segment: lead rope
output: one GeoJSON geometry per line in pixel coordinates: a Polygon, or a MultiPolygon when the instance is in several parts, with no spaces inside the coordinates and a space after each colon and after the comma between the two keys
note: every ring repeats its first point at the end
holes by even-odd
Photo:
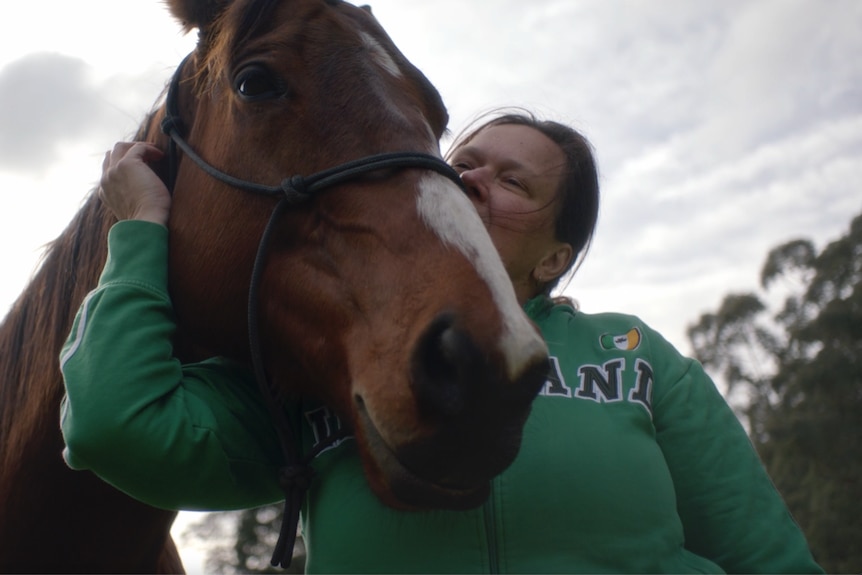
{"type": "Polygon", "coordinates": [[[381,153],[350,161],[305,177],[297,175],[284,179],[279,185],[269,186],[236,178],[217,169],[201,158],[183,138],[184,129],[179,114],[178,97],[181,72],[191,53],[179,65],[170,83],[165,104],[166,113],[161,125],[162,132],[169,136],[168,155],[168,188],[172,194],[178,171],[178,147],[201,169],[210,176],[230,186],[254,193],[280,197],[270,216],[259,243],[253,267],[249,290],[248,315],[249,341],[253,368],[257,384],[274,421],[284,457],[284,464],[278,471],[278,481],[285,495],[285,507],[278,540],[271,561],[272,566],[290,567],[303,499],[315,475],[311,462],[320,453],[348,435],[345,429],[327,437],[316,445],[304,457],[300,457],[293,427],[283,406],[277,400],[269,384],[263,361],[259,329],[259,288],[264,268],[267,245],[277,222],[287,208],[309,199],[316,193],[374,171],[385,169],[413,168],[430,170],[447,177],[461,189],[465,189],[458,173],[439,157],[428,154],[412,152],[381,153]]]}
{"type": "Polygon", "coordinates": [[[268,382],[263,363],[259,332],[258,293],[265,261],[266,247],[271,235],[275,228],[275,224],[290,202],[285,195],[277,204],[271,215],[260,241],[254,263],[249,293],[248,308],[249,339],[255,376],[275,424],[285,461],[278,473],[278,481],[285,495],[283,516],[278,539],[271,560],[271,565],[286,568],[290,566],[295,545],[300,511],[304,497],[316,473],[310,462],[322,451],[348,435],[347,430],[341,430],[328,436],[314,447],[304,458],[299,456],[292,426],[283,407],[275,398],[268,382]]]}

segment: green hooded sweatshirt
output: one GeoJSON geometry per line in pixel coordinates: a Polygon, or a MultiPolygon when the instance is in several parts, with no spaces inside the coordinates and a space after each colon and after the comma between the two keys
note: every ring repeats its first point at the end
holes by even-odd
{"type": "MultiPolygon", "coordinates": [[[[668,342],[636,317],[618,314],[586,314],[542,297],[529,301],[525,311],[539,327],[549,347],[553,367],[526,424],[521,450],[513,465],[493,480],[490,498],[482,507],[467,511],[402,512],[386,507],[372,494],[364,478],[354,442],[350,437],[323,451],[313,462],[318,475],[304,502],[302,520],[310,572],[601,573],[766,573],[821,572],[802,534],[767,475],[742,427],[700,364],[679,354],[668,342]]],[[[67,389],[61,417],[67,463],[74,469],[89,469],[120,490],[151,505],[171,509],[218,510],[256,507],[283,498],[275,477],[282,454],[266,408],[246,367],[219,358],[184,366],[171,354],[175,320],[167,289],[167,230],[151,223],[129,221],[116,224],[109,233],[109,258],[98,287],[84,300],[60,359],[67,389]]],[[[307,451],[340,423],[326,407],[299,402],[287,408],[307,451]]]]}

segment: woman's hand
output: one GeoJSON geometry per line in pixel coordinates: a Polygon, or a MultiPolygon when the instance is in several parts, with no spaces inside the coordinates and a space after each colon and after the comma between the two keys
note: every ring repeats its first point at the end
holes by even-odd
{"type": "Polygon", "coordinates": [[[169,191],[153,170],[149,167],[148,162],[159,161],[165,154],[153,145],[140,142],[120,142],[115,145],[112,151],[106,152],[99,191],[100,198],[119,220],[134,219],[148,221],[166,226],[170,212],[171,198],[169,191]]]}

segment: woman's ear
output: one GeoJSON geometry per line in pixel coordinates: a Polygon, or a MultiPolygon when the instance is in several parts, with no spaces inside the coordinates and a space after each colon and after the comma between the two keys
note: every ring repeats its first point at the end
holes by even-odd
{"type": "Polygon", "coordinates": [[[574,256],[574,250],[570,244],[563,242],[557,242],[546,254],[533,270],[532,274],[534,280],[541,284],[545,284],[554,280],[563,274],[568,268],[571,261],[574,256]]]}

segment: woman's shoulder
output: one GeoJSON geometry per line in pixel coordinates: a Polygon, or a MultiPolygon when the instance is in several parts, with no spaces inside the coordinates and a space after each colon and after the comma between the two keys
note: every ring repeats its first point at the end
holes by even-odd
{"type": "Polygon", "coordinates": [[[579,330],[587,330],[601,332],[606,331],[611,332],[618,331],[626,327],[639,329],[652,335],[660,335],[643,320],[636,315],[620,312],[605,311],[588,313],[582,310],[577,302],[569,298],[556,298],[540,297],[530,301],[525,308],[530,318],[539,326],[552,325],[575,327],[579,330]]]}
{"type": "Polygon", "coordinates": [[[549,346],[568,348],[575,346],[584,351],[591,349],[597,353],[618,352],[633,352],[641,356],[660,356],[665,361],[680,362],[686,359],[665,337],[637,315],[625,313],[607,311],[588,313],[579,308],[576,302],[547,298],[542,301],[531,300],[526,309],[530,317],[540,329],[549,346]]]}

